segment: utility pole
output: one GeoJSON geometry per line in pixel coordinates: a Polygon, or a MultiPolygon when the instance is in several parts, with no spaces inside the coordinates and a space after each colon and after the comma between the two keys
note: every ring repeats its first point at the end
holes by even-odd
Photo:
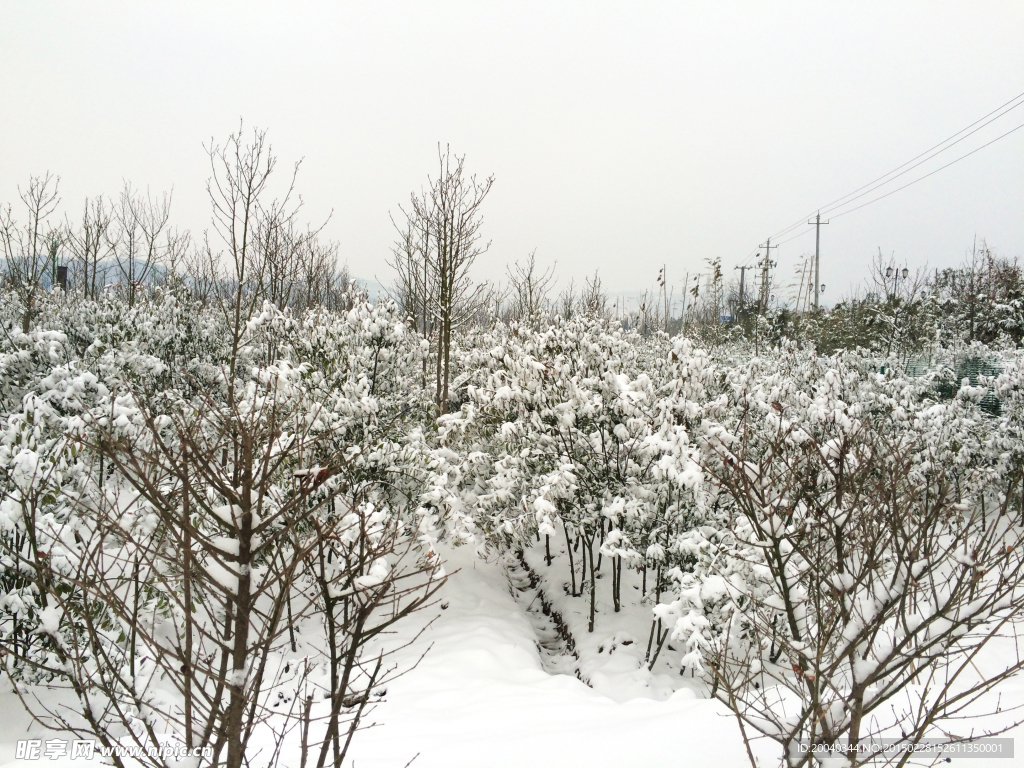
{"type": "Polygon", "coordinates": [[[739,290],[739,307],[742,309],[744,302],[745,271],[748,267],[745,265],[734,267],[734,269],[739,269],[741,272],[739,290]]]}
{"type": "Polygon", "coordinates": [[[800,311],[801,301],[804,299],[804,289],[807,288],[809,293],[809,286],[806,280],[808,268],[807,270],[808,264],[806,258],[803,264],[795,309],[798,314],[800,311]]]}
{"type": "Polygon", "coordinates": [[[758,246],[765,248],[765,256],[761,262],[762,274],[762,278],[761,291],[759,301],[759,315],[763,312],[767,302],[768,296],[769,270],[774,264],[771,260],[771,248],[778,248],[778,245],[772,246],[770,242],[770,237],[765,244],[758,246]]]}
{"type": "Polygon", "coordinates": [[[687,271],[684,283],[684,287],[682,297],[681,322],[681,326],[685,331],[686,324],[687,298],[687,294],[689,275],[687,271]]]}
{"type": "Polygon", "coordinates": [[[667,284],[667,265],[663,265],[662,271],[663,281],[664,304],[665,308],[665,315],[664,329],[666,333],[668,332],[669,310],[669,302],[667,284]]]}
{"type": "Polygon", "coordinates": [[[664,301],[664,315],[663,328],[666,333],[668,330],[668,311],[669,313],[667,286],[667,265],[664,265],[659,272],[657,283],[663,295],[664,301]]]}
{"type": "Polygon", "coordinates": [[[822,222],[820,216],[820,211],[819,211],[814,222],[809,221],[808,224],[814,224],[816,228],[816,241],[814,271],[814,309],[816,313],[819,308],[820,272],[820,227],[823,223],[827,225],[829,221],[822,222]]]}

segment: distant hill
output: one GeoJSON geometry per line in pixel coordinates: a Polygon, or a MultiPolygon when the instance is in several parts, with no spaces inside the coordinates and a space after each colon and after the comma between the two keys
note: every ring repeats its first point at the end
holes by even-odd
{"type": "Polygon", "coordinates": [[[381,284],[374,280],[357,277],[352,278],[357,284],[368,292],[370,300],[375,302],[380,298],[387,298],[387,291],[381,284]]]}

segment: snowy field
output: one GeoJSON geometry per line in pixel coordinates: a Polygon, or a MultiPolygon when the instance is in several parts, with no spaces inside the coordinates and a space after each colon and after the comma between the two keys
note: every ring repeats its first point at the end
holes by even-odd
{"type": "MultiPolygon", "coordinates": [[[[633,637],[623,627],[648,626],[651,608],[634,603],[613,615],[610,599],[598,601],[600,621],[592,635],[586,632],[586,602],[583,597],[569,598],[562,589],[564,546],[554,547],[552,569],[545,568],[543,547],[527,550],[526,557],[556,609],[560,611],[578,645],[580,669],[592,688],[572,674],[573,660],[553,656],[543,647],[551,627],[540,611],[535,591],[524,585],[518,600],[511,597],[509,574],[522,573],[509,558],[478,559],[466,548],[445,551],[446,562],[456,571],[443,591],[442,603],[448,604],[424,635],[418,648],[405,651],[404,658],[414,660],[420,647],[430,645],[430,651],[416,669],[390,686],[386,699],[372,717],[383,725],[360,734],[354,748],[354,767],[402,768],[414,755],[417,768],[492,766],[668,767],[699,766],[738,768],[750,765],[733,715],[719,702],[707,699],[702,685],[679,675],[679,653],[665,652],[651,673],[643,662],[647,637],[633,637]]],[[[1024,729],[1011,731],[1019,747],[1016,758],[996,761],[957,758],[956,766],[1024,766],[1024,729]]],[[[779,747],[764,740],[754,746],[760,765],[779,766],[779,747]]],[[[1024,702],[1024,679],[1002,688],[1003,702],[1024,702]]],[[[1011,638],[1002,647],[991,649],[992,656],[1015,652],[1011,638]]]]}
{"type": "MultiPolygon", "coordinates": [[[[659,701],[639,690],[636,656],[620,654],[619,673],[597,672],[604,683],[599,692],[570,674],[558,674],[546,669],[538,643],[538,626],[510,593],[507,571],[501,562],[478,560],[467,547],[445,553],[448,567],[455,572],[442,592],[441,603],[447,604],[416,645],[404,650],[395,663],[409,665],[430,646],[418,667],[389,686],[385,697],[368,719],[380,724],[356,735],[351,763],[362,768],[401,768],[414,758],[415,767],[569,765],[606,766],[747,765],[734,721],[720,703],[698,699],[686,686],[659,701]]],[[[0,762],[6,766],[31,766],[39,763],[14,759],[17,739],[47,738],[49,732],[33,725],[5,680],[0,706],[5,716],[0,727],[0,762]]],[[[45,765],[90,764],[86,761],[44,760],[45,765]]],[[[408,636],[418,628],[410,624],[401,630],[408,636]]]]}
{"type": "MultiPolygon", "coordinates": [[[[622,614],[612,615],[610,601],[598,601],[600,621],[594,634],[586,633],[586,601],[557,594],[559,567],[564,561],[564,547],[556,547],[550,572],[545,566],[542,546],[527,551],[527,559],[578,643],[579,661],[550,652],[550,622],[540,610],[536,591],[515,577],[523,573],[514,560],[506,557],[477,558],[467,546],[443,551],[450,577],[434,610],[423,613],[386,642],[398,646],[421,628],[423,618],[436,617],[416,643],[398,654],[394,662],[405,669],[426,652],[417,667],[387,686],[386,695],[367,719],[375,725],[357,735],[348,766],[363,768],[434,768],[552,766],[597,768],[627,766],[718,766],[736,768],[749,765],[733,715],[721,703],[705,698],[698,684],[678,674],[678,654],[666,652],[651,673],[642,662],[647,638],[634,638],[620,627],[640,625],[650,609],[624,605],[622,614]],[[575,667],[588,679],[591,688],[575,676],[575,667]],[[521,586],[514,598],[510,588],[518,581],[521,586]]],[[[0,700],[0,766],[95,766],[97,760],[15,760],[17,740],[54,736],[32,722],[4,679],[0,700]]],[[[1024,766],[1024,728],[1017,728],[1017,757],[999,761],[956,759],[955,766],[1024,766]]],[[[763,741],[755,747],[762,766],[778,765],[778,748],[763,741]]],[[[1001,689],[1004,699],[1024,701],[1024,682],[1018,681],[1001,689]]],[[[1011,641],[993,653],[1013,653],[1011,641]]]]}
{"type": "MultiPolygon", "coordinates": [[[[460,569],[452,578],[443,600],[449,605],[422,639],[434,645],[417,669],[388,688],[387,700],[373,715],[385,725],[361,735],[354,751],[356,766],[402,766],[417,753],[416,766],[635,765],[665,766],[681,764],[681,758],[694,765],[744,765],[745,757],[732,719],[720,704],[698,698],[686,687],[660,701],[640,694],[636,655],[618,654],[618,672],[604,672],[602,690],[591,689],[571,674],[551,673],[538,646],[543,628],[510,594],[506,571],[500,563],[477,561],[468,551],[448,552],[449,564],[460,569]]],[[[609,641],[614,631],[601,628],[609,641]]]]}

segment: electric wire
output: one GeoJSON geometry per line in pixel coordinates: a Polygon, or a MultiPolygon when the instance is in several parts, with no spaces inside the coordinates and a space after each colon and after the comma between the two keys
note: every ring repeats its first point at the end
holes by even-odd
{"type": "MultiPolygon", "coordinates": [[[[939,155],[1011,111],[1024,104],[1024,93],[1021,93],[941,142],[928,149],[885,174],[801,218],[789,226],[772,235],[772,239],[784,236],[816,213],[834,211],[870,193],[939,155]]],[[[853,208],[832,214],[831,218],[838,218],[872,204],[900,191],[945,169],[1019,130],[1024,128],[1021,124],[948,163],[908,183],[853,208]]],[[[809,234],[813,230],[807,229],[775,244],[782,245],[809,234]]],[[[756,250],[740,262],[740,266],[747,266],[760,252],[756,250]]]]}
{"type": "Polygon", "coordinates": [[[1024,93],[1021,93],[949,137],[879,177],[811,212],[790,225],[772,235],[772,238],[781,237],[803,223],[808,217],[820,212],[825,212],[839,208],[848,203],[901,176],[942,153],[1018,107],[1024,105],[1024,93]]]}
{"type": "MultiPolygon", "coordinates": [[[[876,184],[866,185],[867,188],[862,187],[863,191],[858,194],[852,193],[846,197],[842,203],[834,204],[830,204],[821,210],[822,213],[829,213],[865,196],[911,171],[923,164],[936,157],[943,152],[949,149],[988,125],[996,119],[1006,114],[1010,110],[1006,110],[1001,114],[962,136],[946,146],[941,150],[925,157],[918,162],[908,161],[914,163],[897,174],[891,176],[884,181],[876,184]]],[[[1024,103],[1024,101],[1023,100],[1009,109],[1012,109],[1024,103]]],[[[988,145],[986,144],[978,149],[988,145]]],[[[837,217],[844,214],[838,214],[837,217]]],[[[900,186],[900,189],[905,188],[900,186]]],[[[1003,136],[993,140],[994,141],[1003,136]]],[[[1011,131],[1007,133],[1013,133],[1011,131]]],[[[920,178],[926,178],[926,176],[920,178]]]]}
{"type": "Polygon", "coordinates": [[[1013,133],[1024,127],[1024,123],[1019,125],[971,151],[940,167],[908,183],[855,207],[832,216],[833,219],[841,217],[879,201],[935,174],[949,167],[1013,133]]]}

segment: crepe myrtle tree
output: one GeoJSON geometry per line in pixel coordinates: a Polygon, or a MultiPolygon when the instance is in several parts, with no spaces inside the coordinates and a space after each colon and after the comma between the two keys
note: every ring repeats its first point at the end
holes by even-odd
{"type": "MultiPolygon", "coordinates": [[[[989,660],[979,669],[982,650],[1013,632],[1024,608],[1024,530],[984,468],[965,465],[952,436],[980,423],[966,410],[889,396],[900,391],[882,378],[866,379],[875,397],[854,400],[853,390],[866,381],[841,363],[827,370],[815,397],[777,377],[768,399],[752,398],[742,403],[743,415],[730,427],[707,427],[705,471],[722,492],[731,520],[730,529],[709,546],[715,553],[696,582],[705,590],[681,589],[678,600],[662,612],[675,622],[673,637],[691,650],[690,664],[707,672],[711,693],[734,711],[753,765],[752,739],[764,736],[780,744],[787,766],[811,765],[818,757],[807,745],[832,746],[845,739],[853,749],[881,738],[896,738],[911,746],[936,735],[955,741],[1003,732],[1019,720],[1011,715],[986,721],[1000,706],[983,697],[1024,666],[1018,654],[989,660]],[[702,603],[713,580],[720,586],[717,607],[702,603]]],[[[852,766],[884,758],[852,751],[845,756],[852,766]]],[[[887,762],[902,766],[913,754],[909,751],[884,755],[887,762]]]]}
{"type": "Polygon", "coordinates": [[[27,334],[38,314],[41,295],[50,280],[55,282],[56,260],[65,239],[64,231],[56,219],[56,212],[60,202],[58,176],[48,173],[42,177],[32,176],[25,188],[19,188],[20,205],[16,216],[12,205],[0,206],[0,246],[3,252],[6,285],[19,303],[21,331],[27,334]]]}
{"type": "MultiPolygon", "coordinates": [[[[360,504],[346,491],[347,466],[360,451],[336,458],[334,471],[307,463],[337,437],[347,417],[312,398],[303,378],[306,368],[285,363],[252,370],[230,405],[219,399],[184,400],[174,392],[148,392],[124,386],[105,395],[93,382],[95,406],[68,420],[31,397],[5,436],[2,544],[8,593],[0,643],[5,669],[15,679],[69,689],[77,703],[68,708],[29,685],[16,688],[28,708],[43,725],[97,738],[106,748],[123,743],[150,746],[170,740],[191,749],[211,747],[210,763],[237,767],[258,757],[274,765],[289,739],[306,745],[320,723],[326,733],[317,765],[323,766],[332,743],[337,767],[369,703],[370,690],[396,670],[381,667],[386,650],[375,645],[369,662],[367,645],[393,624],[426,605],[444,577],[435,554],[420,555],[389,495],[362,488],[360,504]],[[319,617],[330,632],[320,655],[296,662],[294,626],[319,617]]],[[[146,755],[143,764],[167,765],[168,758],[146,755]]]]}

